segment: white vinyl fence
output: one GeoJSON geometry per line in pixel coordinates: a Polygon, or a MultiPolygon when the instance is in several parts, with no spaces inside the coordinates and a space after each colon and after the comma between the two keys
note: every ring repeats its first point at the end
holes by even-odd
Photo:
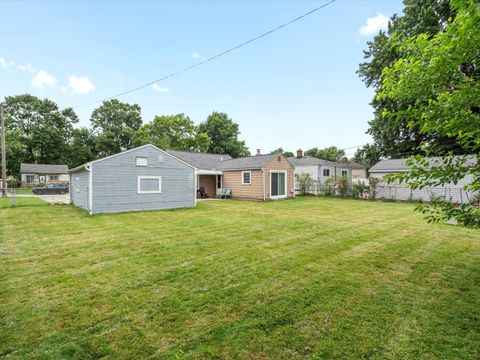
{"type": "MultiPolygon", "coordinates": [[[[385,199],[399,201],[416,201],[431,202],[435,197],[443,200],[461,204],[473,202],[479,193],[466,192],[462,187],[442,187],[426,188],[419,190],[413,190],[404,185],[377,185],[375,192],[375,199],[385,199]]],[[[333,185],[324,185],[315,183],[307,188],[307,194],[316,195],[326,195],[339,196],[341,193],[337,186],[333,185]]],[[[370,186],[364,186],[363,189],[355,188],[350,185],[346,191],[346,195],[367,199],[373,197],[371,191],[370,186]]],[[[299,194],[299,189],[296,189],[296,193],[299,194]]]]}

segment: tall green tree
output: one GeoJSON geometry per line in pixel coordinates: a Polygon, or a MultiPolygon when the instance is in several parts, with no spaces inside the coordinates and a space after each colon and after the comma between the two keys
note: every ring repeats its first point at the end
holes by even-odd
{"type": "Polygon", "coordinates": [[[340,161],[338,160],[345,155],[345,151],[336,147],[337,146],[332,146],[321,149],[316,148],[312,148],[306,151],[305,152],[306,155],[334,162],[340,161]]]}
{"type": "Polygon", "coordinates": [[[96,145],[96,138],[92,131],[85,127],[73,129],[70,140],[68,150],[68,156],[66,162],[70,169],[98,158],[97,154],[96,145]]]}
{"type": "Polygon", "coordinates": [[[362,147],[357,149],[352,160],[355,162],[363,164],[368,167],[370,167],[374,165],[381,160],[382,153],[378,146],[374,144],[367,144],[362,147]]]}
{"type": "Polygon", "coordinates": [[[21,162],[34,163],[61,164],[66,163],[67,159],[69,140],[72,134],[74,124],[78,122],[78,117],[71,108],[61,110],[56,103],[48,99],[43,99],[27,94],[22,95],[5,97],[4,111],[6,130],[7,165],[9,175],[18,176],[21,162]]]}
{"type": "Polygon", "coordinates": [[[199,132],[198,128],[189,117],[181,113],[176,115],[169,115],[155,116],[154,120],[150,123],[145,124],[135,133],[133,141],[135,146],[138,146],[149,143],[153,144],[162,149],[172,149],[199,152],[206,152],[210,143],[210,137],[205,133],[199,132]]]}
{"type": "Polygon", "coordinates": [[[129,149],[133,147],[133,136],[142,124],[141,109],[138,104],[130,104],[121,102],[115,98],[111,100],[104,101],[102,105],[93,111],[90,119],[93,131],[96,136],[97,142],[97,150],[99,157],[107,156],[129,149]]]}
{"type": "MultiPolygon", "coordinates": [[[[455,183],[468,175],[474,180],[463,188],[468,191],[480,192],[480,6],[473,0],[452,0],[452,6],[456,13],[455,20],[447,23],[444,30],[433,36],[422,34],[405,40],[399,35],[394,35],[391,40],[400,43],[401,57],[391,66],[384,69],[382,75],[382,90],[377,96],[380,101],[412,102],[408,108],[395,111],[385,111],[382,116],[387,122],[400,116],[408,119],[408,127],[418,129],[421,134],[437,134],[437,136],[451,138],[470,154],[474,154],[476,161],[470,162],[463,157],[452,157],[453,151],[435,142],[423,140],[420,145],[423,152],[428,155],[441,155],[442,159],[434,164],[420,156],[411,159],[410,163],[413,167],[411,172],[390,178],[406,181],[413,189],[455,183]]],[[[437,221],[454,218],[459,222],[472,227],[480,227],[480,204],[474,203],[459,206],[443,201],[436,201],[433,206],[421,206],[421,210],[428,215],[430,220],[437,221]]]]}
{"type": "Polygon", "coordinates": [[[208,116],[207,120],[199,125],[198,128],[199,132],[207,134],[210,137],[211,141],[208,147],[208,152],[219,154],[228,154],[233,157],[249,156],[250,154],[244,141],[239,140],[240,131],[239,130],[239,125],[232,121],[226,113],[214,112],[208,116]]]}
{"type": "MultiPolygon", "coordinates": [[[[387,32],[382,31],[367,43],[368,47],[364,52],[365,61],[359,65],[358,73],[366,85],[374,88],[377,94],[382,91],[383,81],[383,69],[389,67],[402,57],[401,43],[410,37],[423,34],[429,38],[443,30],[449,18],[454,17],[455,13],[450,6],[448,0],[404,0],[404,12],[402,16],[394,15],[391,19],[387,32]]],[[[427,142],[434,143],[458,153],[463,153],[464,149],[449,135],[424,132],[419,127],[411,125],[406,113],[401,112],[411,106],[415,99],[394,99],[376,96],[371,103],[374,109],[374,117],[369,123],[369,128],[367,132],[373,138],[375,147],[380,151],[382,157],[402,158],[412,154],[420,154],[424,152],[419,147],[420,143],[427,142]],[[396,115],[386,119],[382,116],[385,111],[396,115]]],[[[371,149],[365,149],[364,154],[372,154],[371,149]]],[[[374,159],[368,159],[370,163],[374,159]]]]}
{"type": "Polygon", "coordinates": [[[270,152],[270,154],[278,154],[278,153],[283,155],[284,156],[288,158],[288,157],[292,157],[294,156],[293,152],[287,151],[283,151],[285,150],[281,147],[278,148],[270,152]]]}

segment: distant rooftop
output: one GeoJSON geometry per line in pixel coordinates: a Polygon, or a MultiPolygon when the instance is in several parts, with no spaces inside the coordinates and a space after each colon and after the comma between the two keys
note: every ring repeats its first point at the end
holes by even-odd
{"type": "Polygon", "coordinates": [[[25,174],[29,173],[36,174],[67,174],[69,170],[67,165],[61,165],[41,164],[37,164],[21,163],[20,168],[20,172],[25,174]]]}
{"type": "Polygon", "coordinates": [[[193,166],[198,169],[207,170],[218,170],[223,162],[232,159],[230,155],[226,154],[218,154],[202,153],[190,152],[174,150],[167,150],[167,152],[179,159],[193,166]]]}
{"type": "MultiPolygon", "coordinates": [[[[387,172],[385,171],[394,172],[407,171],[412,168],[406,164],[408,158],[402,158],[400,159],[390,159],[382,160],[369,169],[370,172],[387,172]]],[[[438,166],[443,164],[442,158],[438,157],[430,157],[426,158],[432,166],[438,166]]],[[[462,157],[466,158],[466,164],[473,164],[477,161],[476,156],[472,155],[467,155],[465,156],[455,156],[455,158],[462,158],[462,157]]]]}
{"type": "Polygon", "coordinates": [[[296,157],[289,157],[287,160],[294,166],[320,166],[324,165],[328,166],[349,167],[349,164],[347,164],[337,163],[322,159],[310,156],[304,156],[300,158],[296,157]]]}

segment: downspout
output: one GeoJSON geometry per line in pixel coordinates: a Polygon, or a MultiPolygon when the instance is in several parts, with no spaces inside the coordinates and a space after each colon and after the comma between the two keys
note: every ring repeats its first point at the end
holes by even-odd
{"type": "Polygon", "coordinates": [[[85,165],[85,169],[89,172],[88,193],[88,204],[89,214],[92,215],[93,211],[93,198],[92,179],[92,168],[90,164],[86,164],[88,165],[85,165]]]}
{"type": "Polygon", "coordinates": [[[197,205],[197,198],[198,180],[198,169],[195,169],[194,174],[194,200],[195,208],[197,205]]]}
{"type": "Polygon", "coordinates": [[[263,185],[262,183],[263,187],[263,201],[267,200],[266,199],[265,186],[265,172],[263,168],[262,169],[262,179],[263,185]]]}

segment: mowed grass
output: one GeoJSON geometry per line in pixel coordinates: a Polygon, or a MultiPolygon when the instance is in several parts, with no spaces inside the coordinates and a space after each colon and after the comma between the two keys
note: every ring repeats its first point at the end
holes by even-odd
{"type": "Polygon", "coordinates": [[[12,198],[0,198],[0,209],[8,208],[16,206],[16,207],[29,206],[47,205],[48,204],[44,201],[38,198],[20,197],[16,197],[14,201],[12,198]]]}
{"type": "Polygon", "coordinates": [[[444,359],[480,359],[480,232],[448,225],[427,224],[411,205],[322,198],[298,198],[290,201],[268,202],[213,201],[200,203],[196,209],[90,216],[71,206],[26,207],[0,210],[2,228],[0,242],[0,354],[13,359],[36,358],[54,359],[75,358],[150,358],[293,359],[297,358],[444,359]]]}

